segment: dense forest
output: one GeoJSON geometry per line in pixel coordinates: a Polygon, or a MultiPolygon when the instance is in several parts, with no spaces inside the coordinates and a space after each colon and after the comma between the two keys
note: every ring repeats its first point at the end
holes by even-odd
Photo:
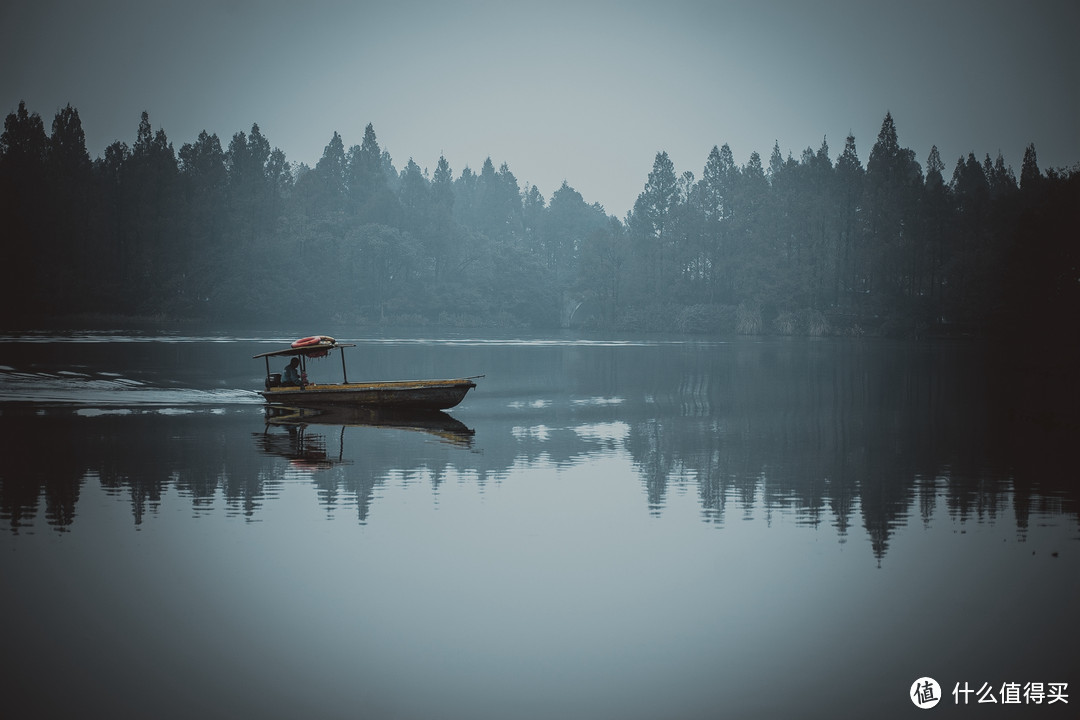
{"type": "Polygon", "coordinates": [[[117,140],[91,161],[78,112],[69,105],[56,113],[49,134],[40,116],[21,105],[6,118],[0,144],[0,195],[4,220],[4,322],[8,328],[72,318],[142,317],[165,321],[341,323],[549,328],[571,326],[605,329],[758,334],[918,336],[937,333],[1074,332],[1080,301],[1080,168],[1039,170],[1034,144],[1026,147],[1019,179],[999,156],[957,158],[951,176],[935,147],[922,165],[899,141],[893,118],[887,113],[864,166],[851,135],[835,160],[826,141],[795,158],[775,144],[767,161],[755,152],[741,168],[727,143],[711,149],[698,179],[659,151],[632,210],[622,220],[589,203],[566,182],[546,200],[535,186],[522,187],[506,164],[455,171],[440,157],[432,173],[410,159],[399,171],[369,124],[359,145],[350,146],[335,132],[315,167],[290,163],[255,126],[233,135],[226,145],[205,131],[178,150],[143,112],[132,146],[117,140]]]}

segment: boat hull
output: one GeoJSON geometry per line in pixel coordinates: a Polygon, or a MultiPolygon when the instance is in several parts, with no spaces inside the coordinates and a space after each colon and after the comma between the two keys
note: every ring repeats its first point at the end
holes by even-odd
{"type": "Polygon", "coordinates": [[[272,387],[260,392],[269,404],[316,408],[341,406],[412,410],[443,410],[451,408],[460,403],[470,389],[477,387],[471,379],[455,379],[451,380],[431,380],[308,385],[304,387],[272,387]]]}

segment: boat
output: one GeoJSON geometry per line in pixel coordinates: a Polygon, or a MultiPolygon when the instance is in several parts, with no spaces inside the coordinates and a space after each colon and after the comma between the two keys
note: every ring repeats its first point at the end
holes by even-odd
{"type": "Polygon", "coordinates": [[[355,347],[355,343],[339,343],[333,337],[319,335],[300,339],[292,343],[288,348],[257,354],[253,359],[264,358],[266,363],[266,378],[261,395],[272,405],[302,408],[349,407],[397,410],[446,410],[459,404],[470,390],[476,387],[475,380],[484,375],[447,379],[432,379],[365,382],[348,382],[344,348],[355,347]],[[308,359],[325,357],[335,350],[341,353],[342,383],[311,383],[307,381],[307,363],[308,359]],[[281,373],[271,373],[270,358],[293,357],[299,358],[300,384],[284,384],[281,373]]]}

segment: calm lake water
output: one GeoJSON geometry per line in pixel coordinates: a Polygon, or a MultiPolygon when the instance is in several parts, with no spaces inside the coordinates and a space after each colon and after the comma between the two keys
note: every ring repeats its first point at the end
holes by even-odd
{"type": "MultiPolygon", "coordinates": [[[[4,448],[0,474],[0,661],[0,715],[11,717],[216,718],[641,718],[925,717],[911,698],[916,679],[936,679],[941,701],[929,716],[1073,717],[1080,702],[1080,526],[1074,428],[1046,422],[1041,404],[1026,403],[1024,373],[995,364],[991,347],[972,343],[895,343],[883,341],[450,336],[348,336],[360,346],[348,351],[349,379],[385,380],[486,374],[461,405],[441,416],[380,425],[329,418],[298,424],[267,421],[259,395],[265,365],[250,358],[292,340],[283,334],[194,337],[121,333],[35,334],[0,337],[0,418],[4,448]]],[[[341,371],[336,356],[308,368],[313,380],[335,381],[341,371]]]]}

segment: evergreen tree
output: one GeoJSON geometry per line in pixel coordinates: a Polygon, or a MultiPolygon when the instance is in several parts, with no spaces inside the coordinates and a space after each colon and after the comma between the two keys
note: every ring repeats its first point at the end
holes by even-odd
{"type": "Polygon", "coordinates": [[[768,172],[768,176],[771,182],[781,173],[784,165],[784,160],[777,140],[775,141],[770,156],[768,172]]]}
{"type": "Polygon", "coordinates": [[[279,220],[283,212],[283,207],[286,196],[291,192],[294,182],[293,171],[283,151],[275,147],[270,153],[266,163],[266,173],[270,203],[267,213],[268,219],[279,220]]]}
{"type": "Polygon", "coordinates": [[[939,304],[946,280],[948,256],[948,242],[952,226],[952,199],[949,186],[944,182],[943,172],[946,167],[935,144],[931,149],[927,162],[927,169],[922,208],[922,231],[926,241],[928,250],[928,288],[930,297],[939,304]]]}
{"type": "Polygon", "coordinates": [[[472,213],[466,222],[476,228],[492,242],[510,242],[520,237],[522,227],[521,206],[521,193],[516,179],[505,162],[497,172],[489,156],[483,164],[475,186],[474,203],[471,207],[472,213]]]}
{"type": "MultiPolygon", "coordinates": [[[[120,286],[125,246],[123,229],[124,219],[124,195],[122,183],[123,171],[132,154],[126,143],[117,141],[106,147],[103,157],[97,159],[94,164],[94,171],[102,216],[101,223],[105,237],[109,239],[99,250],[104,272],[100,276],[109,279],[108,286],[120,286]]],[[[103,298],[103,308],[107,311],[120,311],[115,295],[111,298],[103,298]]]]}
{"type": "Polygon", "coordinates": [[[921,169],[915,160],[913,151],[900,147],[894,122],[891,113],[887,113],[877,139],[871,151],[866,170],[869,238],[872,244],[867,288],[873,293],[900,293],[915,294],[918,282],[919,240],[914,234],[916,209],[923,182],[921,169]]]}
{"type": "Polygon", "coordinates": [[[180,173],[185,196],[186,212],[188,219],[188,244],[190,251],[189,292],[195,305],[200,305],[211,293],[214,285],[220,281],[228,261],[224,253],[224,238],[227,232],[227,200],[229,179],[225,155],[218,136],[209,134],[204,129],[195,142],[183,145],[178,153],[180,173]]]}
{"type": "Polygon", "coordinates": [[[677,178],[673,164],[667,153],[662,151],[657,153],[643,191],[635,202],[632,217],[632,226],[642,246],[643,257],[647,268],[651,268],[651,284],[654,297],[662,302],[667,296],[668,254],[669,236],[666,232],[668,220],[678,199],[677,178]]]}
{"type": "Polygon", "coordinates": [[[954,269],[948,276],[949,294],[945,299],[949,317],[970,321],[979,299],[978,277],[982,274],[975,269],[980,261],[988,228],[990,196],[990,187],[983,165],[978,162],[973,153],[969,153],[966,160],[959,159],[953,174],[951,187],[957,210],[957,222],[951,264],[954,269]]]}
{"type": "Polygon", "coordinates": [[[454,181],[455,198],[454,209],[457,220],[463,225],[472,226],[476,217],[479,191],[479,179],[467,164],[458,179],[454,181]]]}
{"type": "Polygon", "coordinates": [[[431,210],[431,202],[429,182],[421,169],[410,157],[401,175],[400,189],[398,193],[399,201],[402,211],[403,229],[407,230],[417,237],[421,236],[430,220],[431,210]]]}
{"type": "Polygon", "coordinates": [[[615,324],[621,309],[621,288],[624,281],[624,268],[628,261],[629,251],[626,239],[625,227],[617,218],[607,218],[603,225],[595,229],[584,238],[581,247],[581,260],[578,265],[579,279],[578,284],[585,300],[595,299],[600,305],[603,326],[609,327],[615,324]]]}
{"type": "Polygon", "coordinates": [[[155,306],[171,305],[181,292],[177,282],[183,277],[183,243],[180,237],[184,224],[178,210],[179,167],[174,150],[163,129],[153,132],[147,113],[143,111],[131,153],[120,169],[122,255],[120,259],[121,276],[131,309],[137,312],[150,311],[155,306]]]}
{"type": "Polygon", "coordinates": [[[345,169],[346,165],[344,144],[340,135],[335,131],[312,172],[302,177],[304,181],[300,189],[308,217],[314,219],[343,211],[345,203],[346,183],[345,169]]]}
{"type": "Polygon", "coordinates": [[[740,172],[732,205],[731,251],[725,262],[732,268],[727,275],[726,294],[720,298],[731,304],[746,302],[753,303],[761,299],[760,293],[756,291],[757,279],[764,275],[764,265],[773,262],[773,256],[768,253],[773,244],[765,236],[767,225],[766,218],[775,206],[774,190],[770,185],[759,154],[753,151],[748,162],[740,172]]]}
{"type": "Polygon", "coordinates": [[[990,182],[991,195],[999,199],[1010,195],[1018,189],[1016,177],[1011,167],[1005,165],[1004,159],[1001,153],[999,152],[991,167],[988,177],[990,182]]]}
{"type": "Polygon", "coordinates": [[[38,259],[53,270],[46,277],[48,295],[55,309],[83,302],[93,291],[84,270],[93,259],[92,244],[95,240],[93,229],[91,160],[85,144],[85,136],[77,110],[68,105],[55,115],[47,145],[46,175],[49,188],[46,201],[51,209],[48,213],[48,228],[43,230],[48,239],[42,250],[51,256],[38,259]]]}
{"type": "Polygon", "coordinates": [[[54,238],[41,236],[48,232],[49,212],[47,200],[47,156],[48,142],[41,117],[28,111],[24,102],[20,102],[17,111],[7,115],[0,141],[0,210],[3,216],[6,235],[4,269],[0,279],[0,294],[8,313],[13,312],[13,308],[25,307],[30,318],[43,300],[42,283],[47,283],[47,262],[42,255],[54,238]]]}
{"type": "Polygon", "coordinates": [[[91,160],[86,148],[85,137],[78,111],[69,104],[57,113],[52,124],[52,134],[48,141],[47,151],[53,176],[57,182],[86,183],[91,167],[91,160]]]}
{"type": "Polygon", "coordinates": [[[731,201],[736,175],[736,167],[731,149],[726,142],[720,150],[714,145],[707,158],[702,177],[703,206],[707,219],[720,221],[731,215],[731,201]]]}
{"type": "Polygon", "coordinates": [[[733,196],[737,172],[730,146],[725,143],[721,149],[714,145],[706,160],[702,178],[698,185],[703,225],[701,231],[699,264],[707,288],[708,298],[712,301],[731,287],[733,267],[730,226],[730,220],[733,204],[733,196]]]}
{"type": "Polygon", "coordinates": [[[649,174],[643,192],[639,197],[643,202],[644,215],[641,219],[646,223],[647,231],[653,236],[662,241],[666,222],[678,199],[678,190],[677,179],[673,163],[666,152],[660,152],[656,156],[652,170],[649,174]]]}
{"type": "Polygon", "coordinates": [[[460,242],[459,232],[454,219],[455,193],[451,169],[448,162],[444,156],[440,156],[431,184],[432,220],[431,234],[427,241],[428,251],[431,257],[434,280],[438,282],[445,279],[448,268],[452,265],[455,251],[460,242]]]}
{"type": "Polygon", "coordinates": [[[555,288],[562,293],[576,275],[577,259],[581,244],[587,236],[604,225],[607,219],[593,207],[586,204],[582,196],[565,181],[552,196],[541,232],[544,265],[550,270],[555,288]]]}
{"type": "Polygon", "coordinates": [[[500,165],[499,174],[500,201],[506,215],[508,228],[513,237],[520,239],[522,231],[522,206],[520,185],[506,162],[500,165]]]}
{"type": "Polygon", "coordinates": [[[5,119],[4,131],[0,138],[0,154],[5,172],[15,175],[28,176],[41,172],[44,164],[48,142],[41,117],[36,113],[29,113],[24,102],[20,101],[17,111],[9,114],[5,119]]]}
{"type": "Polygon", "coordinates": [[[387,174],[393,170],[384,167],[383,153],[378,143],[373,125],[369,123],[366,127],[361,145],[352,147],[349,151],[346,178],[349,196],[355,213],[370,221],[378,217],[381,221],[390,219],[387,206],[390,202],[390,190],[387,174]]]}
{"type": "Polygon", "coordinates": [[[544,239],[542,235],[545,218],[546,202],[538,188],[534,185],[530,185],[522,193],[522,212],[523,232],[528,246],[537,248],[537,253],[542,254],[544,239]]]}
{"type": "Polygon", "coordinates": [[[944,185],[943,171],[945,170],[945,166],[940,156],[937,146],[932,145],[927,161],[926,184],[927,189],[934,190],[944,185]]]}
{"type": "Polygon", "coordinates": [[[440,211],[448,214],[452,212],[455,199],[454,194],[452,172],[448,162],[444,156],[440,156],[432,181],[433,203],[440,211]]]}
{"type": "Polygon", "coordinates": [[[834,303],[845,304],[842,300],[851,298],[851,292],[863,288],[862,278],[866,276],[860,269],[860,258],[862,254],[861,211],[864,189],[865,171],[858,156],[855,137],[849,133],[845,141],[845,147],[836,164],[836,184],[838,204],[839,252],[836,281],[834,285],[834,303]]]}
{"type": "Polygon", "coordinates": [[[962,158],[958,160],[952,179],[952,189],[957,199],[961,213],[970,216],[977,216],[982,213],[989,198],[990,186],[984,168],[976,159],[973,153],[969,153],[966,161],[962,158]]]}
{"type": "Polygon", "coordinates": [[[1025,150],[1021,169],[1020,186],[1022,190],[1029,191],[1035,189],[1043,177],[1039,169],[1036,150],[1033,143],[1028,145],[1025,150]]]}
{"type": "Polygon", "coordinates": [[[805,229],[805,248],[807,255],[802,256],[799,264],[807,266],[806,290],[808,294],[805,305],[815,310],[821,310],[831,298],[839,268],[840,226],[842,220],[834,186],[834,174],[827,139],[823,138],[822,144],[817,151],[809,155],[805,164],[804,183],[802,190],[804,207],[807,218],[805,229]]]}
{"type": "Polygon", "coordinates": [[[247,135],[243,132],[238,132],[233,135],[225,155],[228,183],[229,205],[233,216],[232,229],[235,238],[242,237],[245,242],[251,242],[255,231],[255,222],[258,209],[256,199],[259,192],[259,186],[263,179],[257,159],[251,155],[247,135]]]}

